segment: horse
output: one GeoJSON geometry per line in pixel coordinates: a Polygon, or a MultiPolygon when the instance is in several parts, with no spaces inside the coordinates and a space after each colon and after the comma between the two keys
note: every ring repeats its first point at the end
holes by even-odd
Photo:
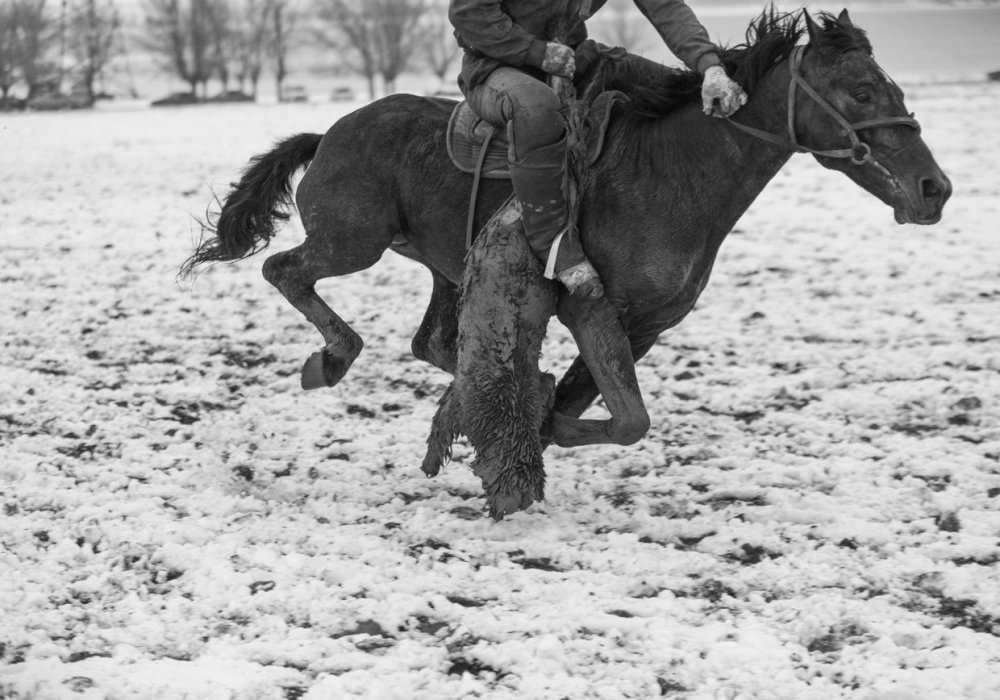
{"type": "MultiPolygon", "coordinates": [[[[634,369],[662,332],[684,320],[706,285],[722,242],[764,187],[796,152],[810,152],[823,167],[838,171],[892,208],[897,223],[935,224],[953,188],[922,139],[918,123],[905,108],[903,92],[875,61],[866,32],[854,25],[846,10],[839,14],[777,13],[772,7],[750,23],[745,42],[720,52],[725,69],[750,95],[747,104],[728,120],[705,116],[699,106],[700,76],[630,55],[606,63],[601,70],[603,87],[623,91],[628,99],[614,108],[602,152],[582,182],[577,224],[582,245],[605,283],[604,299],[581,299],[560,290],[554,312],[577,342],[579,354],[555,388],[545,424],[545,441],[561,446],[636,443],[651,425],[634,369]],[[579,418],[600,394],[611,417],[604,419],[579,418]]],[[[243,259],[267,247],[291,202],[291,177],[308,164],[294,197],[307,237],[299,247],[266,258],[262,273],[321,333],[325,346],[305,362],[304,387],[341,382],[363,347],[362,338],[315,293],[316,281],[367,269],[388,249],[426,265],[434,279],[430,303],[412,343],[412,354],[452,374],[456,373],[460,286],[466,261],[465,220],[471,177],[451,165],[444,138],[454,101],[397,94],[378,100],[338,120],[325,135],[299,134],[254,157],[228,195],[215,223],[181,270],[186,275],[204,263],[243,259]]],[[[510,195],[509,181],[483,180],[475,229],[479,230],[510,195]]],[[[522,508],[540,495],[531,493],[487,494],[494,515],[522,508]]]]}

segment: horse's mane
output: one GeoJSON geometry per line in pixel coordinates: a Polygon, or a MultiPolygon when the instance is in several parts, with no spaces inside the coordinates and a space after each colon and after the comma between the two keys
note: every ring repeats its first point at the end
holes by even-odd
{"type": "MultiPolygon", "coordinates": [[[[702,77],[698,72],[666,67],[654,62],[630,56],[612,63],[604,77],[604,88],[620,90],[630,98],[624,109],[640,119],[661,117],[678,107],[699,100],[702,77]]],[[[787,58],[806,31],[803,12],[779,13],[772,5],[751,22],[746,32],[744,43],[721,49],[720,58],[727,72],[749,95],[771,68],[787,58]]],[[[841,23],[830,13],[819,13],[818,18],[822,29],[824,46],[838,53],[859,49],[871,54],[871,46],[863,30],[841,23]]]]}

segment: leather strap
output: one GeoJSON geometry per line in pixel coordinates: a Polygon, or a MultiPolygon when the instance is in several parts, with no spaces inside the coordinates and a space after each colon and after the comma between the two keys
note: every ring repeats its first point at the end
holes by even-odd
{"type": "Polygon", "coordinates": [[[772,144],[799,152],[806,152],[825,157],[848,159],[855,164],[868,164],[875,167],[888,177],[892,177],[888,170],[872,156],[871,147],[860,139],[857,132],[865,129],[887,126],[903,125],[920,130],[920,125],[912,115],[877,118],[851,123],[811,86],[805,80],[801,75],[800,68],[806,46],[801,45],[794,48],[790,56],[790,71],[791,77],[788,90],[787,117],[787,137],[764,131],[735,121],[731,118],[726,118],[729,123],[739,130],[772,144]],[[796,89],[799,87],[837,122],[851,142],[848,148],[823,150],[810,148],[798,142],[795,128],[797,101],[796,89]]]}
{"type": "Polygon", "coordinates": [[[466,241],[466,250],[471,249],[473,238],[475,217],[477,205],[478,194],[482,176],[482,172],[488,151],[489,146],[496,131],[496,128],[491,126],[487,132],[477,160],[473,181],[467,218],[466,241]]]}

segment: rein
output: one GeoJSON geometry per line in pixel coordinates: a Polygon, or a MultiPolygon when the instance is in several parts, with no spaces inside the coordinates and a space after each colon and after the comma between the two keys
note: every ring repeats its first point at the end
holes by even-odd
{"type": "Polygon", "coordinates": [[[764,141],[799,152],[808,152],[815,155],[833,158],[849,159],[855,165],[869,164],[875,167],[887,177],[892,178],[888,170],[873,157],[870,146],[859,139],[858,132],[864,129],[893,125],[903,125],[920,130],[920,125],[913,116],[885,117],[851,123],[827,101],[805,80],[799,71],[806,46],[801,45],[794,48],[790,56],[790,64],[791,80],[789,84],[787,122],[787,138],[737,122],[727,117],[728,123],[740,130],[764,141]],[[798,142],[795,131],[796,103],[796,91],[799,87],[832,117],[851,141],[850,147],[841,149],[821,150],[810,148],[798,142]]]}

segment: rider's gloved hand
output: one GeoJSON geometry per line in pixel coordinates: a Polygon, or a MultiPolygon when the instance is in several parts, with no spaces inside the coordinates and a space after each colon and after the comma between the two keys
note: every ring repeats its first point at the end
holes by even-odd
{"type": "Polygon", "coordinates": [[[710,67],[705,71],[702,88],[703,113],[718,117],[729,117],[747,102],[747,96],[739,84],[729,77],[722,66],[716,65],[710,67]]]}
{"type": "Polygon", "coordinates": [[[546,73],[571,79],[575,76],[575,54],[574,50],[565,45],[554,42],[548,42],[546,45],[545,56],[541,68],[546,73]]]}

